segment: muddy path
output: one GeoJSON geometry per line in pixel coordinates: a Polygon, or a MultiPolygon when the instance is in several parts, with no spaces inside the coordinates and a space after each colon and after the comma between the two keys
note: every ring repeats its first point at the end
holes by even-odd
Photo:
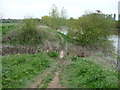
{"type": "Polygon", "coordinates": [[[59,56],[59,60],[57,60],[51,64],[52,65],[48,68],[34,79],[33,78],[33,82],[29,85],[29,88],[40,88],[45,85],[41,83],[45,80],[43,79],[45,79],[49,76],[47,75],[53,74],[52,72],[54,71],[54,76],[50,82],[48,84],[47,88],[66,88],[62,86],[61,86],[59,82],[60,82],[59,79],[59,74],[61,70],[61,68],[59,66],[64,64],[64,52],[62,49],[59,56]]]}
{"type": "Polygon", "coordinates": [[[29,83],[28,87],[31,88],[40,88],[44,85],[41,84],[45,78],[47,78],[48,75],[52,73],[51,72],[57,68],[59,63],[57,62],[59,61],[54,61],[49,68],[48,68],[40,74],[38,75],[34,78],[32,78],[34,79],[28,82],[29,83]]]}
{"type": "Polygon", "coordinates": [[[61,50],[59,58],[61,59],[55,61],[55,62],[52,63],[51,67],[46,69],[44,72],[39,75],[34,79],[33,78],[33,82],[31,82],[31,85],[30,83],[29,88],[42,88],[40,87],[44,86],[45,82],[43,85],[42,83],[47,77],[48,79],[48,75],[54,75],[50,82],[48,84],[46,88],[66,88],[62,86],[61,86],[59,82],[60,82],[59,79],[59,74],[61,70],[61,68],[59,66],[63,64],[64,64],[64,58],[63,60],[64,56],[64,51],[61,50]],[[53,71],[54,73],[55,74],[52,73],[53,71]]]}
{"type": "Polygon", "coordinates": [[[46,88],[61,88],[59,84],[59,72],[58,70],[55,74],[55,76],[51,82],[50,82],[48,87],[46,88]]]}
{"type": "Polygon", "coordinates": [[[59,53],[59,58],[52,64],[50,68],[48,68],[40,75],[37,76],[39,77],[35,77],[37,78],[33,80],[36,82],[32,82],[29,87],[30,88],[40,88],[44,86],[44,84],[46,84],[48,85],[44,88],[66,88],[60,85],[59,75],[61,71],[61,68],[59,66],[63,65],[64,63],[65,52],[64,51],[64,37],[63,39],[61,35],[62,42],[61,40],[61,44],[62,43],[60,52],[59,53]],[[47,78],[48,78],[48,75],[53,75],[53,76],[49,82],[43,84],[42,82],[47,78]]]}
{"type": "MultiPolygon", "coordinates": [[[[55,73],[55,75],[51,82],[49,84],[47,88],[64,88],[66,87],[62,87],[59,82],[59,77],[60,69],[58,69],[55,73]]],[[[60,64],[64,64],[64,58],[63,60],[64,56],[64,51],[62,49],[60,52],[60,57],[59,55],[60,60],[60,64]]]]}
{"type": "MultiPolygon", "coordinates": [[[[51,82],[49,84],[47,88],[64,88],[66,87],[62,87],[59,82],[60,82],[59,79],[59,74],[61,70],[60,67],[55,73],[55,75],[51,82]]],[[[59,55],[59,61],[60,65],[64,64],[64,59],[65,55],[64,46],[65,48],[64,43],[64,39],[60,34],[61,40],[62,45],[61,43],[61,49],[59,55]]]]}

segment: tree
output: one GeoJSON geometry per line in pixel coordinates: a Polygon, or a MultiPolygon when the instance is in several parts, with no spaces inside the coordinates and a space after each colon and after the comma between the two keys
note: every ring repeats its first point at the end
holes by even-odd
{"type": "Polygon", "coordinates": [[[67,17],[67,13],[64,7],[61,9],[61,12],[60,17],[66,19],[67,17]]]}
{"type": "Polygon", "coordinates": [[[59,17],[59,13],[57,8],[55,4],[53,4],[53,5],[50,12],[49,11],[49,15],[53,18],[58,18],[59,17]]]}
{"type": "Polygon", "coordinates": [[[66,26],[67,21],[66,17],[67,19],[67,13],[64,7],[61,9],[61,11],[59,19],[59,27],[62,26],[66,26]]]}
{"type": "Polygon", "coordinates": [[[56,30],[60,28],[62,26],[66,26],[67,20],[66,21],[67,16],[66,11],[63,6],[62,10],[61,8],[61,13],[59,13],[57,8],[53,3],[53,5],[49,13],[49,16],[43,16],[41,21],[43,22],[41,23],[51,27],[52,28],[56,30]]]}
{"type": "Polygon", "coordinates": [[[54,29],[58,29],[59,21],[58,22],[59,18],[59,13],[57,8],[53,3],[53,5],[50,12],[49,11],[50,18],[51,16],[51,20],[50,23],[51,21],[50,26],[54,29]]]}
{"type": "Polygon", "coordinates": [[[114,25],[114,21],[111,17],[110,19],[110,16],[105,16],[101,14],[97,13],[99,14],[95,13],[97,14],[91,13],[93,14],[88,14],[84,15],[78,19],[77,20],[73,20],[73,21],[68,31],[68,35],[74,38],[78,44],[88,46],[95,46],[105,44],[105,40],[106,42],[108,38],[111,34],[112,29],[113,31],[114,25]]]}
{"type": "Polygon", "coordinates": [[[48,16],[43,16],[41,21],[43,25],[44,24],[48,26],[50,26],[52,17],[48,16]]]}
{"type": "Polygon", "coordinates": [[[60,26],[65,26],[66,24],[66,17],[67,19],[66,11],[63,6],[62,10],[61,8],[61,13],[59,13],[57,7],[53,4],[52,8],[51,9],[50,13],[49,13],[51,18],[50,21],[51,22],[50,25],[52,28],[57,30],[60,26]]]}

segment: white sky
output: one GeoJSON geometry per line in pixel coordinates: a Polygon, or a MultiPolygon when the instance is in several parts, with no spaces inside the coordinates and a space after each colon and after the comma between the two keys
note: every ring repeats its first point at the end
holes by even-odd
{"type": "Polygon", "coordinates": [[[0,16],[3,16],[3,18],[14,18],[18,19],[17,18],[21,19],[25,17],[23,16],[32,16],[38,18],[40,18],[45,15],[49,15],[50,7],[51,9],[52,4],[55,4],[58,8],[59,12],[63,6],[67,11],[67,16],[76,18],[79,17],[84,14],[85,11],[88,10],[92,11],[99,10],[103,12],[104,13],[112,14],[116,13],[117,15],[118,11],[118,1],[120,0],[0,0],[0,16]]]}

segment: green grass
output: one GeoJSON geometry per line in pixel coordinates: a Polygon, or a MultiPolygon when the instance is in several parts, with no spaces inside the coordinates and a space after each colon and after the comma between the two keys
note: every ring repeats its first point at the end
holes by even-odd
{"type": "Polygon", "coordinates": [[[15,25],[19,25],[21,23],[2,23],[2,26],[8,26],[15,25]]]}
{"type": "Polygon", "coordinates": [[[58,53],[54,51],[50,51],[49,53],[48,51],[48,56],[54,58],[58,58],[59,54],[58,53]]]}
{"type": "Polygon", "coordinates": [[[2,25],[0,27],[2,31],[2,35],[4,36],[5,35],[12,30],[13,30],[19,26],[21,24],[19,23],[2,23],[2,25]]]}
{"type": "Polygon", "coordinates": [[[49,67],[53,59],[52,59],[46,55],[48,54],[46,53],[39,53],[37,54],[32,54],[18,55],[14,55],[2,56],[2,84],[3,88],[21,88],[25,86],[27,81],[32,79],[34,77],[39,73],[46,69],[48,67],[49,67]]]}
{"type": "Polygon", "coordinates": [[[60,77],[61,77],[61,83],[65,86],[69,88],[115,88],[119,87],[117,86],[118,84],[117,72],[110,70],[106,69],[102,67],[98,64],[95,64],[94,62],[87,58],[77,58],[79,59],[75,58],[77,59],[74,58],[73,62],[67,66],[65,67],[63,67],[60,77]]]}

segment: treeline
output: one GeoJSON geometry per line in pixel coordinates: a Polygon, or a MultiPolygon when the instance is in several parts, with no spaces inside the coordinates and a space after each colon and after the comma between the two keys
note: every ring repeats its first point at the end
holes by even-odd
{"type": "Polygon", "coordinates": [[[2,23],[19,23],[23,20],[21,19],[12,19],[8,18],[10,19],[2,19],[2,23]]]}
{"type": "MultiPolygon", "coordinates": [[[[23,21],[23,19],[9,19],[11,18],[5,19],[3,17],[2,22],[3,23],[22,23],[23,21]]],[[[40,20],[39,18],[33,18],[36,19],[37,21],[41,21],[40,20]]]]}

